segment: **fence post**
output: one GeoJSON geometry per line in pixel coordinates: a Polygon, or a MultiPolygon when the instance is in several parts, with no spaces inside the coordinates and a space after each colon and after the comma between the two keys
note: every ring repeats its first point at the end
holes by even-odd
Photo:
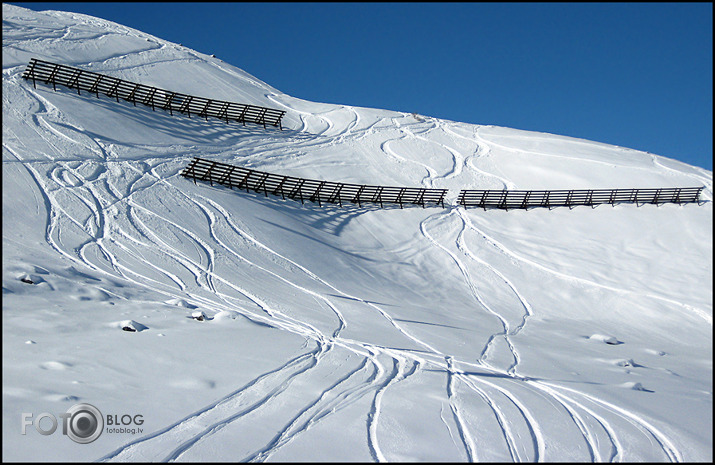
{"type": "Polygon", "coordinates": [[[425,192],[425,188],[421,188],[420,193],[420,194],[417,200],[417,204],[421,205],[424,209],[425,207],[424,196],[425,192]]]}
{"type": "Polygon", "coordinates": [[[99,83],[100,83],[103,76],[100,74],[99,74],[95,82],[92,86],[89,91],[92,92],[94,91],[96,93],[96,97],[99,98],[99,93],[98,89],[99,83]]]}
{"type": "Polygon", "coordinates": [[[522,209],[526,209],[527,207],[528,200],[530,196],[532,191],[527,191],[522,202],[522,206],[521,207],[522,209]]]}
{"type": "Polygon", "coordinates": [[[284,192],[282,187],[285,182],[285,181],[287,178],[287,176],[283,176],[282,180],[281,181],[274,192],[273,193],[275,196],[279,190],[281,195],[281,196],[284,201],[285,199],[285,197],[284,192]]]}
{"type": "Polygon", "coordinates": [[[171,107],[171,102],[176,94],[173,92],[171,92],[169,97],[166,99],[166,103],[162,109],[166,110],[168,108],[169,112],[170,110],[170,115],[173,116],[172,105],[171,107]]]}
{"type": "Polygon", "coordinates": [[[110,98],[114,95],[118,104],[119,100],[119,96],[118,87],[121,81],[119,80],[115,80],[114,85],[112,86],[107,94],[110,98]]]}
{"type": "Polygon", "coordinates": [[[571,202],[573,194],[573,190],[570,190],[567,195],[566,204],[566,206],[570,209],[572,209],[572,205],[571,202]]]}
{"type": "MultiPolygon", "coordinates": [[[[252,170],[248,169],[247,172],[246,176],[241,180],[237,186],[238,189],[241,189],[241,186],[245,181],[246,185],[247,186],[248,186],[248,179],[252,172],[252,170]]],[[[250,192],[248,188],[249,187],[245,187],[247,188],[247,193],[250,192]]]]}
{"type": "Polygon", "coordinates": [[[141,86],[138,84],[136,84],[134,88],[130,94],[128,96],[126,100],[130,101],[132,102],[135,107],[136,105],[136,100],[135,96],[137,89],[141,86]]]}
{"type": "Polygon", "coordinates": [[[482,195],[477,205],[477,206],[481,206],[484,210],[485,211],[487,210],[486,205],[486,199],[488,191],[486,190],[485,189],[482,193],[482,195]]]}
{"type": "Polygon", "coordinates": [[[31,61],[30,65],[29,74],[32,78],[33,84],[33,88],[37,89],[36,88],[36,79],[34,70],[35,68],[36,63],[36,59],[32,58],[31,61]]]}
{"type": "Polygon", "coordinates": [[[80,91],[79,78],[82,74],[82,70],[77,70],[77,71],[73,73],[69,81],[68,82],[67,87],[71,89],[76,82],[77,85],[78,95],[81,95],[80,91]]]}
{"type": "Polygon", "coordinates": [[[466,200],[466,190],[461,190],[459,194],[457,202],[458,202],[458,205],[462,205],[465,209],[465,211],[468,207],[466,200]]]}
{"type": "Polygon", "coordinates": [[[265,114],[267,113],[267,109],[264,108],[260,114],[259,117],[256,122],[259,124],[262,122],[265,130],[266,128],[265,114]]]}
{"type": "Polygon", "coordinates": [[[181,105],[178,110],[181,114],[185,110],[187,114],[187,115],[190,119],[190,104],[193,99],[193,96],[185,96],[184,100],[183,100],[181,105]]]}
{"type": "Polygon", "coordinates": [[[298,193],[301,197],[301,203],[303,203],[301,190],[302,186],[305,181],[305,179],[300,179],[293,191],[287,196],[292,199],[294,198],[296,193],[298,193]]]}
{"type": "Polygon", "coordinates": [[[269,173],[265,173],[257,185],[254,189],[256,192],[260,192],[261,187],[263,186],[264,193],[267,198],[267,188],[265,187],[265,183],[268,178],[270,175],[269,173]]]}
{"type": "Polygon", "coordinates": [[[320,206],[322,206],[320,198],[320,192],[326,182],[322,181],[319,185],[311,198],[314,202],[316,198],[319,205],[320,206]]]}
{"type": "Polygon", "coordinates": [[[49,77],[47,83],[52,82],[54,92],[55,90],[56,92],[56,80],[55,78],[58,70],[60,66],[59,64],[55,64],[54,68],[49,77]]]}
{"type": "Polygon", "coordinates": [[[379,202],[381,207],[382,209],[383,207],[383,205],[381,197],[381,193],[383,189],[383,187],[380,187],[378,186],[376,193],[373,197],[371,201],[371,203],[374,203],[379,202]]]}
{"type": "Polygon", "coordinates": [[[199,159],[195,157],[190,164],[188,170],[187,168],[187,173],[190,172],[192,173],[192,178],[194,182],[195,186],[196,184],[196,175],[195,166],[197,163],[199,159]]]}
{"type": "Polygon", "coordinates": [[[147,98],[143,103],[143,104],[148,106],[149,104],[146,102],[150,101],[151,103],[152,110],[155,111],[154,100],[154,95],[157,89],[153,87],[148,97],[147,98]]]}
{"type": "Polygon", "coordinates": [[[224,181],[227,180],[229,181],[229,186],[232,190],[232,186],[230,181],[230,177],[232,173],[235,168],[234,166],[230,166],[230,168],[225,176],[217,181],[220,184],[224,184],[224,181]]]}
{"type": "Polygon", "coordinates": [[[340,193],[344,185],[345,184],[339,183],[336,188],[329,198],[328,201],[330,203],[335,203],[336,198],[337,199],[340,206],[342,207],[342,202],[340,197],[340,193]]]}
{"type": "Polygon", "coordinates": [[[211,185],[213,185],[212,170],[216,164],[216,162],[211,162],[211,164],[202,178],[204,181],[208,178],[209,181],[211,185]]]}
{"type": "Polygon", "coordinates": [[[212,102],[212,101],[213,100],[209,99],[206,105],[201,111],[198,115],[199,117],[204,116],[206,121],[208,120],[208,109],[212,102]]]}
{"type": "Polygon", "coordinates": [[[246,106],[245,104],[241,114],[238,119],[239,122],[240,120],[243,124],[244,127],[246,125],[245,116],[248,108],[247,104],[246,106]]]}
{"type": "Polygon", "coordinates": [[[508,211],[507,201],[508,191],[503,189],[502,194],[500,200],[498,204],[498,208],[503,208],[508,211]]]}
{"type": "Polygon", "coordinates": [[[400,205],[400,209],[404,208],[403,207],[402,202],[402,197],[406,189],[407,188],[402,188],[398,194],[396,201],[400,205]]]}

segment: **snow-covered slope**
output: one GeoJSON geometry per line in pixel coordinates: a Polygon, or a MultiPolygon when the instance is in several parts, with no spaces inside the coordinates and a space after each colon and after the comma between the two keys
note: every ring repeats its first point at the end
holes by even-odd
{"type": "Polygon", "coordinates": [[[403,112],[314,103],[286,95],[224,61],[104,20],[65,12],[34,12],[3,3],[3,460],[34,460],[525,461],[712,461],[712,173],[661,156],[567,137],[447,121],[403,112]],[[194,155],[288,175],[342,182],[449,188],[449,208],[383,209],[306,204],[189,182],[177,174],[194,155]],[[287,110],[283,131],[185,117],[40,84],[36,88],[19,77],[32,56],[188,94],[287,110]],[[706,186],[703,205],[631,205],[504,211],[465,210],[452,205],[460,188],[535,189],[701,186],[706,186]],[[141,415],[144,423],[125,426],[127,431],[106,430],[91,444],[77,444],[59,431],[43,436],[31,425],[21,434],[23,413],[61,415],[78,402],[92,404],[110,418],[141,415]],[[140,331],[122,331],[130,323],[140,331]],[[203,311],[204,322],[191,317],[203,311]]]}

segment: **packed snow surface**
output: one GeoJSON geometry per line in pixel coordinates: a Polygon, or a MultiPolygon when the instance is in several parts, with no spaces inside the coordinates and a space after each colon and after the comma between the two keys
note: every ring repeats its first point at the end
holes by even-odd
{"type": "Polygon", "coordinates": [[[562,136],[443,120],[405,112],[309,102],[284,94],[229,63],[120,25],[84,15],[52,11],[36,12],[3,3],[3,461],[164,461],[712,461],[712,172],[649,153],[562,136]],[[281,174],[338,182],[449,189],[446,208],[364,208],[299,202],[192,182],[178,175],[194,156],[281,174]],[[33,57],[188,94],[285,110],[283,130],[175,115],[130,103],[23,80],[20,75],[33,57]],[[566,189],[705,186],[701,204],[626,205],[506,211],[463,209],[453,203],[460,189],[566,189]],[[22,435],[24,413],[59,416],[81,402],[101,410],[106,428],[96,441],[79,445],[59,430],[45,436],[31,423],[22,435]],[[106,423],[121,418],[141,418],[119,430],[106,423]]]}

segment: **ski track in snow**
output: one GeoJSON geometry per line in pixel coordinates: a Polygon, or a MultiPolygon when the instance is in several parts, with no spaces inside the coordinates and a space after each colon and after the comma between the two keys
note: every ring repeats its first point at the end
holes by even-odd
{"type": "Polygon", "coordinates": [[[229,423],[252,412],[278,396],[287,389],[294,378],[316,364],[319,353],[326,349],[319,345],[315,350],[295,358],[273,371],[265,373],[239,389],[170,426],[126,444],[119,449],[101,458],[100,461],[151,460],[167,461],[175,458],[185,451],[202,438],[214,432],[229,423]],[[168,448],[169,456],[164,456],[168,448]]]}
{"type": "MultiPolygon", "coordinates": [[[[336,314],[338,326],[330,336],[324,336],[315,328],[272,310],[262,300],[213,273],[215,252],[211,246],[195,234],[132,201],[130,196],[137,191],[130,187],[127,197],[108,204],[113,206],[120,201],[126,201],[134,229],[148,242],[144,246],[159,246],[167,255],[190,271],[195,280],[194,284],[220,296],[212,282],[215,278],[240,292],[266,310],[270,323],[301,334],[319,342],[316,350],[289,363],[274,372],[262,375],[247,386],[168,428],[126,445],[121,449],[106,456],[102,460],[176,460],[224,428],[279,397],[290,385],[290,381],[309,372],[329,351],[331,342],[350,349],[355,343],[339,343],[340,332],[347,324],[337,308],[329,299],[267,269],[252,263],[222,242],[215,232],[216,212],[239,234],[267,252],[275,253],[237,227],[218,203],[204,197],[193,201],[209,219],[211,238],[228,252],[290,285],[325,302],[336,314]],[[182,231],[194,241],[208,261],[202,264],[175,249],[159,237],[136,213],[143,211],[149,213],[182,231]],[[272,391],[240,409],[238,398],[247,398],[249,388],[254,385],[270,385],[273,378],[277,378],[272,391]],[[305,362],[298,369],[298,360],[305,362]]],[[[504,329],[487,342],[484,353],[494,337],[504,337],[513,355],[514,365],[500,370],[484,362],[484,367],[514,377],[519,356],[509,339],[523,327],[532,309],[504,275],[479,258],[468,249],[463,239],[464,230],[471,226],[458,209],[429,216],[420,226],[425,237],[433,244],[451,255],[480,304],[499,319],[504,329]],[[459,257],[429,235],[429,223],[450,218],[462,220],[461,230],[455,240],[456,247],[466,257],[488,268],[510,287],[524,308],[524,315],[520,323],[514,327],[482,300],[470,277],[466,266],[459,257]]],[[[476,446],[462,415],[459,398],[453,387],[458,380],[477,393],[492,408],[502,427],[513,460],[538,460],[544,456],[544,442],[537,421],[527,406],[506,388],[495,383],[455,373],[453,358],[410,336],[433,354],[444,357],[445,363],[440,367],[447,372],[447,396],[467,456],[470,461],[477,457],[476,446]],[[498,402],[477,385],[484,384],[501,393],[521,414],[533,443],[532,450],[524,450],[518,433],[508,424],[507,415],[500,410],[498,402]]],[[[395,356],[395,350],[388,352],[370,345],[360,345],[360,351],[373,366],[373,375],[360,387],[348,392],[339,392],[333,402],[338,404],[374,392],[371,410],[367,414],[367,442],[374,461],[386,461],[386,456],[380,446],[377,432],[383,396],[387,389],[419,370],[422,364],[435,364],[434,360],[417,359],[412,352],[395,356]],[[393,361],[389,372],[377,360],[379,355],[388,355],[393,361]],[[404,368],[411,362],[412,371],[404,368]]],[[[57,218],[62,214],[69,216],[57,199],[56,192],[80,189],[91,196],[91,200],[75,195],[91,212],[99,228],[89,228],[77,221],[73,222],[87,232],[88,238],[73,254],[64,250],[65,255],[96,270],[81,252],[89,245],[107,239],[107,223],[100,195],[84,177],[67,163],[61,163],[62,172],[72,176],[63,178],[54,169],[50,175],[58,187],[53,190],[41,187],[52,208],[47,231],[58,231],[55,247],[62,250],[57,218]],[[74,178],[78,184],[64,182],[74,178]]],[[[307,406],[269,443],[245,459],[261,461],[268,459],[274,451],[288,443],[295,437],[334,411],[320,406],[321,400],[368,365],[364,365],[324,391],[320,399],[307,406]]],[[[573,422],[591,446],[591,459],[601,458],[595,451],[594,436],[588,429],[582,415],[596,417],[594,413],[565,394],[541,388],[569,410],[573,422]]],[[[346,295],[296,263],[291,262],[318,283],[346,295]]],[[[137,284],[150,278],[137,272],[132,279],[126,270],[121,276],[137,284]]],[[[634,426],[651,432],[655,431],[631,415],[634,426]]],[[[173,274],[171,278],[184,291],[191,286],[173,274]]],[[[376,309],[396,327],[396,322],[374,304],[364,302],[376,309]]],[[[653,433],[659,444],[667,445],[667,440],[653,433]]],[[[142,189],[148,189],[163,181],[154,172],[157,181],[142,189]]],[[[205,301],[206,297],[188,293],[190,297],[205,301]]],[[[618,445],[610,458],[618,458],[618,445]]],[[[598,418],[599,424],[608,425],[604,419],[598,418]]],[[[39,180],[42,176],[35,171],[34,177],[39,180]]],[[[224,298],[227,309],[233,306],[224,298]]],[[[120,237],[132,237],[123,232],[120,237]]]]}
{"type": "MultiPolygon", "coordinates": [[[[176,224],[172,224],[191,237],[200,247],[204,251],[204,255],[210,258],[206,266],[202,268],[200,264],[193,261],[180,252],[176,250],[152,232],[152,230],[137,217],[131,222],[141,236],[149,240],[150,244],[143,244],[148,247],[155,245],[159,246],[168,256],[177,261],[190,271],[195,278],[196,284],[200,286],[207,286],[210,292],[218,294],[214,286],[209,283],[212,276],[213,260],[214,253],[209,251],[212,249],[197,236],[176,224]],[[205,273],[206,279],[203,281],[200,279],[205,273]]],[[[171,459],[179,456],[204,437],[212,434],[219,429],[237,418],[234,414],[218,421],[208,430],[186,441],[166,458],[171,459]]],[[[305,323],[291,321],[292,319],[284,317],[285,319],[280,326],[287,325],[285,329],[303,334],[307,333],[308,336],[320,341],[322,337],[319,332],[314,328],[305,328],[305,323]]],[[[344,327],[345,323],[336,307],[326,298],[306,289],[294,284],[287,280],[278,276],[286,282],[325,301],[338,315],[340,322],[340,327],[333,333],[332,337],[335,338],[339,335],[340,328],[344,327]]],[[[71,259],[78,264],[83,264],[89,266],[97,271],[102,271],[89,263],[81,252],[82,249],[94,239],[99,239],[95,237],[90,239],[83,244],[80,248],[76,248],[77,258],[68,252],[64,252],[65,256],[71,259]]],[[[126,452],[122,451],[107,457],[122,460],[128,453],[130,457],[142,457],[146,458],[147,451],[139,452],[134,452],[140,445],[132,444],[126,452]]],[[[226,284],[234,288],[245,295],[267,311],[270,316],[274,317],[278,316],[277,312],[268,308],[260,299],[237,287],[228,281],[222,280],[226,284]]],[[[137,277],[133,278],[122,272],[122,277],[129,280],[138,285],[142,285],[142,282],[150,281],[154,281],[155,284],[160,284],[150,278],[139,273],[132,273],[137,277]]],[[[373,411],[369,414],[373,419],[370,423],[369,431],[375,430],[379,413],[379,397],[377,397],[373,405],[373,411]]],[[[41,188],[42,192],[50,198],[49,202],[53,209],[57,209],[66,214],[57,204],[58,204],[54,197],[50,197],[47,189],[41,188]]],[[[48,230],[53,231],[58,229],[56,221],[58,214],[51,214],[49,222],[48,230]]],[[[170,275],[171,279],[178,284],[181,290],[187,289],[188,285],[175,275],[170,275]]],[[[101,209],[99,201],[85,204],[92,209],[98,214],[101,209]]],[[[135,205],[130,199],[126,202],[132,207],[139,210],[147,210],[136,203],[135,205]]],[[[155,448],[155,441],[148,443],[141,441],[141,444],[148,446],[149,451],[155,448]]],[[[370,441],[374,450],[379,450],[373,435],[370,441]]],[[[269,455],[271,448],[267,448],[260,452],[260,455],[269,455]]],[[[132,240],[141,243],[124,232],[121,236],[132,240]]],[[[373,357],[371,362],[378,365],[378,371],[384,371],[373,357]]],[[[53,241],[57,249],[62,250],[59,244],[62,241],[53,241]]],[[[69,167],[65,166],[65,168],[71,171],[74,176],[81,177],[69,167]]],[[[179,429],[182,431],[186,429],[186,420],[179,429]]],[[[286,441],[282,440],[277,440],[275,445],[281,445],[286,441]]],[[[200,418],[204,418],[209,410],[208,408],[201,413],[205,414],[200,418]]],[[[316,355],[315,360],[315,364],[319,363],[320,357],[316,355]]],[[[227,214],[223,211],[224,219],[229,219],[227,214]]],[[[161,269],[157,265],[149,264],[154,268],[161,269]]],[[[113,257],[112,252],[107,252],[108,256],[113,257]]],[[[308,422],[315,422],[315,418],[311,418],[308,422]]],[[[64,187],[77,187],[75,186],[70,186],[59,184],[64,187]]],[[[35,172],[34,174],[39,180],[39,174],[35,172]]],[[[276,324],[276,320],[270,320],[272,324],[276,324]]],[[[162,270],[165,274],[169,275],[168,271],[162,270]]],[[[211,412],[217,412],[212,406],[211,412]]],[[[196,295],[188,294],[196,299],[196,295]]],[[[212,202],[215,207],[219,206],[214,202],[212,202]]],[[[169,434],[166,430],[162,435],[169,434]]],[[[225,404],[226,398],[220,404],[225,404]]],[[[82,226],[79,223],[75,222],[78,226],[82,226]]],[[[91,236],[91,231],[86,232],[91,236]]],[[[208,216],[208,210],[204,209],[208,216]]],[[[234,250],[226,249],[234,253],[234,250]]],[[[125,246],[125,251],[129,252],[125,246]]],[[[131,269],[126,271],[131,273],[131,269]]],[[[291,437],[297,434],[293,433],[291,437]]],[[[324,342],[321,347],[325,346],[324,342]]],[[[130,221],[132,216],[130,213],[130,221]]],[[[386,384],[383,388],[387,388],[386,384]]]]}
{"type": "MultiPolygon", "coordinates": [[[[61,114],[48,101],[30,90],[41,106],[34,124],[27,124],[52,148],[57,139],[87,147],[98,158],[70,160],[58,149],[44,161],[26,161],[10,147],[3,147],[23,164],[38,187],[47,208],[45,237],[49,246],[76,265],[147,288],[171,298],[188,298],[216,311],[240,309],[242,314],[313,341],[315,347],[170,425],[128,443],[99,459],[103,461],[179,461],[226,430],[250,419],[270,405],[282,403],[297,380],[315,375],[336,350],[346,350],[362,359],[359,365],[331,381],[315,398],[306,400],[268,442],[257,447],[241,461],[263,461],[329,416],[367,396],[371,396],[370,409],[365,414],[365,441],[373,461],[389,461],[390,451],[381,446],[378,432],[386,391],[428,368],[445,373],[445,397],[457,428],[457,438],[468,461],[479,461],[481,446],[466,414],[470,406],[462,392],[471,392],[492,412],[509,458],[514,461],[542,461],[557,458],[549,456],[546,443],[560,439],[548,436],[535,413],[543,404],[563,409],[563,422],[584,440],[588,450],[581,460],[602,461],[630,460],[620,436],[641,435],[662,449],[664,460],[681,461],[683,456],[669,438],[651,423],[626,409],[571,388],[525,378],[519,374],[518,336],[534,312],[531,306],[504,272],[484,260],[468,245],[464,234],[471,229],[487,244],[519,262],[564,278],[622,294],[631,292],[559,273],[516,254],[482,231],[468,213],[453,207],[427,217],[418,226],[427,245],[448,254],[475,300],[475,311],[485,310],[495,318],[497,329],[485,342],[481,353],[475,361],[459,360],[412,334],[381,306],[345,292],[293,260],[278,253],[242,229],[219,203],[202,195],[191,197],[172,185],[173,176],[163,179],[156,169],[177,162],[149,159],[144,162],[112,160],[111,153],[97,140],[92,147],[81,129],[73,128],[80,139],[58,130],[42,114],[61,114]],[[334,315],[335,327],[322,329],[270,306],[268,296],[241,286],[215,272],[218,255],[228,256],[323,304],[334,315]],[[424,352],[383,347],[340,336],[351,323],[328,296],[328,291],[360,303],[386,321],[394,330],[423,348],[424,352]],[[209,237],[203,237],[134,200],[138,195],[161,186],[197,209],[206,219],[209,237]],[[509,316],[488,304],[469,270],[476,267],[494,276],[513,297],[520,317],[509,316]],[[222,224],[256,250],[296,269],[295,274],[265,267],[231,247],[218,226],[222,224]],[[190,239],[195,255],[178,249],[154,229],[158,222],[190,239]],[[111,182],[109,163],[137,172],[137,177],[127,184],[125,193],[111,182]],[[181,275],[145,259],[141,251],[159,250],[182,271],[181,275]],[[498,338],[505,342],[512,362],[508,367],[489,362],[498,338]],[[440,241],[430,232],[443,224],[457,224],[456,236],[440,241]],[[67,245],[62,238],[70,224],[86,236],[80,244],[67,245]],[[120,207],[127,209],[127,223],[118,223],[110,212],[120,207]],[[219,283],[255,305],[253,309],[218,288],[219,283]],[[127,256],[158,273],[150,276],[146,270],[125,265],[127,256]],[[95,246],[107,263],[94,263],[87,252],[95,246]],[[72,214],[77,200],[89,213],[84,220],[72,214]],[[472,366],[491,377],[461,371],[461,366],[472,366]],[[90,178],[82,174],[84,168],[96,164],[98,168],[90,178]],[[297,281],[298,275],[314,284],[316,291],[297,281]],[[520,421],[513,420],[512,411],[517,412],[520,421]]],[[[514,186],[508,180],[477,168],[474,161],[489,154],[489,146],[475,133],[475,140],[458,134],[441,121],[433,122],[424,132],[438,131],[476,143],[475,153],[468,155],[416,133],[393,117],[391,127],[400,129],[397,138],[387,139],[379,146],[387,157],[423,168],[427,172],[421,183],[427,187],[461,175],[463,168],[500,181],[506,189],[514,186]],[[444,171],[407,157],[391,147],[393,142],[413,140],[436,144],[449,154],[451,169],[444,171]]],[[[304,146],[328,146],[377,134],[378,121],[360,130],[360,113],[351,107],[341,107],[321,113],[300,112],[266,94],[269,99],[299,114],[300,132],[314,132],[304,146]],[[329,116],[330,112],[345,110],[354,115],[344,127],[338,127],[329,116]]],[[[648,296],[674,304],[685,305],[659,296],[648,296]]]]}
{"type": "Polygon", "coordinates": [[[712,326],[712,318],[706,311],[678,301],[657,295],[640,293],[631,290],[614,287],[583,278],[571,275],[555,270],[524,257],[506,247],[498,241],[474,225],[473,219],[477,218],[473,216],[469,216],[467,212],[462,212],[461,216],[467,224],[468,228],[479,234],[484,240],[493,246],[503,254],[529,266],[548,273],[566,281],[575,282],[586,285],[590,287],[598,288],[621,294],[636,295],[643,297],[662,301],[670,304],[679,306],[697,315],[712,326]]]}
{"type": "MultiPolygon", "coordinates": [[[[257,400],[248,407],[237,410],[229,400],[246,395],[247,387],[171,427],[127,445],[120,450],[103,458],[103,460],[117,460],[148,459],[171,460],[178,459],[190,449],[197,446],[227,425],[236,421],[263,405],[276,399],[290,384],[290,380],[306,373],[319,362],[321,358],[329,349],[326,344],[327,337],[321,337],[319,330],[267,309],[261,300],[227,281],[223,280],[225,284],[234,288],[267,310],[272,324],[278,323],[272,318],[280,317],[283,328],[298,332],[320,342],[318,351],[311,354],[311,363],[282,378],[282,383],[268,395],[257,400]],[[209,426],[197,432],[194,423],[203,425],[209,421],[209,426]],[[166,455],[166,447],[174,448],[166,455]],[[157,456],[146,455],[157,452],[157,456]]],[[[461,439],[470,461],[476,456],[474,442],[469,433],[469,428],[461,418],[459,399],[453,387],[456,380],[462,380],[466,386],[479,392],[480,397],[489,404],[499,419],[509,446],[509,453],[515,460],[536,459],[543,456],[544,439],[540,437],[537,423],[526,406],[522,404],[508,390],[493,383],[454,375],[453,362],[449,356],[445,356],[445,366],[448,376],[448,396],[461,439]],[[534,444],[532,453],[525,452],[517,446],[517,434],[511,431],[506,420],[506,415],[500,412],[496,402],[475,385],[482,382],[497,389],[516,406],[529,426],[528,430],[534,444]]],[[[403,380],[419,369],[421,363],[435,363],[424,359],[417,360],[411,352],[399,358],[372,346],[361,347],[367,350],[375,371],[373,378],[353,393],[340,393],[343,399],[363,396],[374,390],[372,408],[367,414],[367,440],[374,460],[383,462],[387,458],[380,447],[377,432],[383,395],[390,386],[403,380]],[[393,367],[389,374],[377,360],[378,353],[392,357],[393,367]],[[403,365],[412,359],[413,367],[412,372],[406,374],[403,365]],[[378,384],[376,379],[383,379],[378,384]]],[[[92,202],[80,197],[84,205],[91,209],[99,227],[95,230],[75,221],[76,226],[84,228],[90,238],[74,251],[76,256],[60,247],[61,239],[53,240],[55,247],[77,263],[99,270],[88,261],[81,251],[94,240],[98,245],[101,239],[107,239],[107,224],[99,194],[83,176],[64,162],[61,168],[80,182],[76,185],[64,183],[55,170],[50,173],[58,187],[53,192],[41,185],[41,190],[48,199],[51,209],[48,228],[48,237],[52,237],[52,231],[59,231],[57,220],[60,214],[68,214],[60,205],[55,194],[66,189],[80,189],[91,194],[92,202]]],[[[195,278],[195,285],[207,288],[209,292],[220,295],[211,283],[211,279],[222,279],[213,275],[213,253],[211,246],[190,231],[163,219],[184,232],[204,251],[202,255],[210,259],[204,264],[198,263],[176,250],[160,238],[137,216],[132,223],[141,236],[154,245],[160,246],[167,255],[187,268],[195,278]]],[[[308,406],[270,443],[246,459],[265,460],[275,451],[293,438],[332,412],[328,410],[317,408],[319,401],[308,406]],[[312,416],[308,414],[312,410],[312,416]]],[[[526,311],[521,324],[512,329],[506,320],[482,302],[483,306],[499,318],[503,325],[503,332],[498,334],[506,338],[517,333],[525,323],[530,308],[510,282],[498,271],[491,268],[519,297],[526,311]]],[[[340,331],[347,324],[335,306],[327,298],[296,284],[285,278],[263,268],[285,282],[324,301],[335,313],[339,320],[338,327],[328,339],[338,340],[340,331]]],[[[435,245],[450,253],[462,271],[467,282],[472,286],[466,267],[457,256],[429,236],[427,225],[436,218],[432,215],[420,225],[424,235],[435,245]]],[[[233,225],[228,214],[221,211],[220,205],[207,198],[202,198],[239,234],[243,235],[265,250],[272,251],[233,225]]],[[[456,242],[460,250],[469,258],[489,267],[486,263],[478,259],[464,244],[462,236],[467,225],[465,221],[456,242]]],[[[569,407],[573,420],[583,435],[593,441],[580,416],[574,413],[574,407],[569,407]]],[[[512,343],[508,343],[515,360],[515,364],[502,372],[509,375],[514,374],[519,359],[512,343]]],[[[194,199],[195,204],[203,210],[213,226],[216,220],[211,210],[194,199]]],[[[127,269],[121,276],[137,284],[150,278],[137,273],[135,278],[129,277],[127,269]]],[[[211,226],[212,238],[226,250],[242,259],[237,253],[222,243],[211,226]]],[[[127,197],[126,202],[129,207],[141,211],[147,210],[127,197]]],[[[304,268],[301,270],[322,285],[328,284],[304,268]]],[[[356,371],[323,393],[322,398],[358,371],[356,371]]],[[[171,277],[184,290],[190,287],[177,276],[171,277]]],[[[275,378],[296,365],[290,364],[276,372],[275,378]]],[[[561,401],[567,396],[560,394],[557,398],[565,405],[576,402],[571,399],[561,401]]],[[[254,384],[264,380],[268,384],[268,373],[254,380],[254,384]]],[[[434,354],[443,355],[427,344],[421,343],[434,354]]],[[[451,212],[441,215],[462,218],[451,212]]],[[[39,172],[33,172],[34,179],[41,179],[39,172]]],[[[479,293],[473,288],[474,296],[480,301],[479,293]]],[[[386,319],[391,317],[378,308],[386,319]]],[[[667,440],[660,439],[659,444],[667,444],[667,440]]],[[[353,345],[342,343],[343,347],[349,348],[353,345]]],[[[112,253],[105,250],[107,256],[112,257],[112,253]]],[[[157,179],[150,187],[162,181],[157,179]]],[[[590,412],[581,407],[585,415],[590,412]]],[[[199,296],[189,293],[190,298],[199,296]]],[[[495,367],[484,365],[491,370],[495,367]]],[[[28,170],[35,171],[29,165],[28,170]]],[[[330,286],[334,291],[341,291],[330,286]]],[[[601,424],[606,423],[599,418],[601,424]]]]}

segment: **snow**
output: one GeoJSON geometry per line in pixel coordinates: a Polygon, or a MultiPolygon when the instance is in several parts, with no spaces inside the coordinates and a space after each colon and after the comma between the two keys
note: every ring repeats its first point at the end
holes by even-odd
{"type": "Polygon", "coordinates": [[[219,59],[102,19],[65,12],[36,12],[3,3],[3,461],[159,460],[210,461],[712,461],[712,172],[649,153],[562,136],[444,120],[404,112],[310,102],[287,95],[219,59]],[[449,189],[446,208],[323,207],[188,181],[177,174],[195,156],[281,174],[340,182],[449,189]],[[182,93],[286,110],[282,130],[180,116],[38,83],[37,89],[20,77],[32,56],[182,93]],[[454,201],[461,188],[564,189],[705,186],[702,204],[631,205],[499,211],[457,208],[454,201]],[[61,415],[78,402],[92,404],[109,418],[141,415],[144,423],[103,434],[90,444],[78,444],[58,432],[43,436],[32,425],[21,435],[22,413],[61,415]]]}

